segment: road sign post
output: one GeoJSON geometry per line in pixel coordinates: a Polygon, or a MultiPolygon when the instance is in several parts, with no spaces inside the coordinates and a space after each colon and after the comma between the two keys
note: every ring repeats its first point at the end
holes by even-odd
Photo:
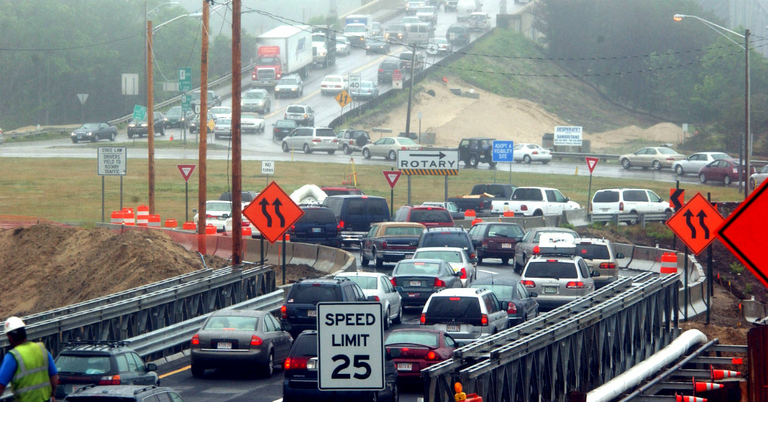
{"type": "Polygon", "coordinates": [[[397,70],[395,70],[392,75],[392,88],[395,89],[402,89],[403,87],[403,76],[401,71],[397,70]]]}
{"type": "Polygon", "coordinates": [[[378,302],[360,302],[344,303],[322,302],[317,304],[318,368],[318,387],[321,391],[336,390],[371,391],[382,391],[385,386],[385,351],[383,341],[382,305],[378,302]]]}
{"type": "Polygon", "coordinates": [[[178,69],[178,77],[179,91],[186,92],[191,91],[192,87],[191,82],[192,76],[191,67],[183,67],[178,69]]]}
{"type": "Polygon", "coordinates": [[[97,175],[101,176],[102,182],[102,224],[105,220],[105,176],[120,176],[120,208],[122,208],[123,202],[123,176],[125,176],[127,171],[127,147],[97,147],[97,175]]]}
{"type": "Polygon", "coordinates": [[[390,217],[393,217],[393,202],[394,188],[401,175],[401,171],[395,171],[393,167],[393,170],[389,171],[383,171],[383,174],[389,185],[391,189],[390,210],[390,217]]]}
{"type": "MultiPolygon", "coordinates": [[[[410,183],[410,177],[413,175],[432,175],[451,176],[459,174],[459,150],[399,150],[397,158],[398,167],[402,173],[408,176],[408,204],[410,205],[411,192],[410,183]]],[[[445,193],[447,196],[447,177],[446,179],[445,193]]]]}
{"type": "Polygon", "coordinates": [[[188,208],[189,210],[188,197],[188,181],[196,167],[196,165],[191,165],[188,164],[184,165],[176,165],[185,181],[185,221],[189,221],[188,208]]]}
{"type": "Polygon", "coordinates": [[[585,159],[587,163],[590,174],[587,201],[587,216],[591,215],[590,214],[591,206],[591,190],[593,171],[599,161],[599,158],[593,157],[586,157],[585,159]]]}
{"type": "Polygon", "coordinates": [[[346,90],[342,90],[335,98],[335,99],[340,106],[341,108],[341,113],[343,116],[343,110],[345,106],[352,102],[352,98],[350,97],[348,92],[346,90]]]}
{"type": "Polygon", "coordinates": [[[269,185],[269,176],[275,174],[275,162],[273,161],[262,161],[262,175],[266,175],[267,181],[267,185],[269,185]]]}
{"type": "MultiPolygon", "coordinates": [[[[508,141],[494,140],[492,143],[492,160],[494,163],[503,162],[507,162],[509,165],[509,184],[512,185],[512,164],[514,161],[514,155],[513,153],[514,141],[508,141]]],[[[494,173],[494,183],[495,181],[495,171],[494,173]]]]}

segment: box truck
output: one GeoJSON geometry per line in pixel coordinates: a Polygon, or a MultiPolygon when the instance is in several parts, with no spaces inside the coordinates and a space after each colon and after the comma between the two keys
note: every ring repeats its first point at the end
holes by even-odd
{"type": "Polygon", "coordinates": [[[258,47],[256,64],[252,73],[252,86],[258,88],[274,88],[277,82],[284,76],[292,74],[298,74],[304,78],[308,76],[313,64],[312,41],[312,31],[310,26],[303,25],[297,26],[283,25],[264,33],[257,38],[258,47]]]}

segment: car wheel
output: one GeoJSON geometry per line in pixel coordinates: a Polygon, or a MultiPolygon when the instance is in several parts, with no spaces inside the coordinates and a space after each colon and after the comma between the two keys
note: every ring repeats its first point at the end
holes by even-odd
{"type": "Polygon", "coordinates": [[[479,257],[478,256],[477,261],[478,259],[477,264],[482,264],[483,262],[483,258],[479,257]]]}
{"type": "Polygon", "coordinates": [[[622,159],[621,162],[623,168],[629,170],[631,166],[631,164],[629,160],[625,158],[626,159],[622,159]]]}
{"type": "Polygon", "coordinates": [[[72,142],[76,144],[77,142],[78,144],[78,139],[76,138],[72,138],[72,142]]]}
{"type": "Polygon", "coordinates": [[[707,180],[705,175],[704,173],[700,173],[699,175],[699,179],[701,183],[706,183],[707,180]]]}
{"type": "Polygon", "coordinates": [[[270,350],[268,359],[267,363],[261,366],[261,370],[262,374],[265,378],[271,378],[274,372],[274,351],[270,350]]]}
{"type": "Polygon", "coordinates": [[[629,225],[636,225],[639,221],[638,215],[637,211],[633,210],[629,214],[635,218],[630,220],[628,222],[629,225]]]}
{"type": "Polygon", "coordinates": [[[367,149],[363,149],[363,156],[365,159],[369,159],[371,158],[370,151],[367,149]]]}
{"type": "Polygon", "coordinates": [[[652,165],[654,170],[659,171],[662,169],[661,163],[658,161],[654,161],[652,165]]]}
{"type": "Polygon", "coordinates": [[[311,152],[311,151],[308,144],[305,143],[303,147],[303,152],[306,154],[310,154],[311,152]]]}
{"type": "Polygon", "coordinates": [[[545,165],[549,163],[551,161],[547,160],[542,160],[542,164],[545,165]]]}
{"type": "Polygon", "coordinates": [[[731,180],[730,176],[726,175],[723,180],[726,187],[730,185],[731,184],[731,180]]]}
{"type": "Polygon", "coordinates": [[[265,125],[262,124],[261,128],[259,129],[259,133],[264,133],[265,131],[265,125]]]}
{"type": "Polygon", "coordinates": [[[684,176],[684,170],[682,166],[681,165],[677,165],[675,169],[676,174],[679,176],[684,176]]]}
{"type": "Polygon", "coordinates": [[[335,150],[331,150],[327,151],[328,154],[331,155],[335,154],[335,150]]]}
{"type": "Polygon", "coordinates": [[[469,163],[472,168],[476,168],[478,165],[479,161],[476,155],[472,154],[469,159],[469,163]]]}
{"type": "Polygon", "coordinates": [[[513,270],[515,273],[520,274],[522,270],[522,266],[519,265],[515,259],[514,263],[513,268],[514,266],[513,270]]]}
{"type": "Polygon", "coordinates": [[[754,190],[756,186],[756,184],[755,179],[751,178],[749,182],[750,188],[752,190],[754,190]]]}
{"type": "Polygon", "coordinates": [[[369,261],[368,258],[366,258],[362,249],[361,247],[361,262],[364,267],[369,265],[369,261]]]}
{"type": "Polygon", "coordinates": [[[392,324],[391,313],[390,309],[388,307],[386,311],[385,310],[386,316],[385,314],[386,318],[384,324],[384,329],[386,330],[390,328],[392,324]]]}
{"type": "Polygon", "coordinates": [[[529,155],[524,155],[523,161],[527,164],[529,164],[531,163],[531,159],[529,155]]]}
{"type": "Polygon", "coordinates": [[[533,216],[543,216],[543,214],[542,210],[538,209],[534,211],[533,216]]]}
{"type": "Polygon", "coordinates": [[[395,381],[392,393],[391,402],[399,402],[399,392],[397,384],[395,381]]]}
{"type": "Polygon", "coordinates": [[[116,138],[116,133],[113,132],[110,136],[110,141],[113,141],[114,142],[116,138]]]}
{"type": "Polygon", "coordinates": [[[275,92],[274,95],[275,99],[279,99],[279,93],[275,92]]]}
{"type": "Polygon", "coordinates": [[[288,143],[283,142],[282,144],[282,148],[283,152],[289,152],[289,148],[287,144],[288,143]]]}
{"type": "Polygon", "coordinates": [[[508,265],[509,261],[509,258],[502,258],[501,260],[504,265],[508,265]]]}
{"type": "Polygon", "coordinates": [[[195,378],[199,378],[203,377],[205,372],[205,368],[201,366],[203,365],[193,363],[191,365],[191,373],[195,378]]]}
{"type": "Polygon", "coordinates": [[[398,315],[394,318],[393,323],[396,324],[401,324],[402,320],[403,309],[402,304],[399,308],[398,315]]]}
{"type": "Polygon", "coordinates": [[[387,159],[391,160],[395,160],[396,158],[396,154],[394,150],[391,150],[388,155],[388,157],[387,159]]]}
{"type": "Polygon", "coordinates": [[[93,141],[94,143],[99,141],[98,135],[94,135],[91,139],[92,143],[93,141]]]}
{"type": "Polygon", "coordinates": [[[672,215],[672,210],[670,209],[666,209],[665,212],[665,216],[668,220],[672,215]]]}
{"type": "Polygon", "coordinates": [[[343,146],[343,150],[344,154],[348,155],[352,154],[352,151],[350,147],[346,144],[343,146]]]}

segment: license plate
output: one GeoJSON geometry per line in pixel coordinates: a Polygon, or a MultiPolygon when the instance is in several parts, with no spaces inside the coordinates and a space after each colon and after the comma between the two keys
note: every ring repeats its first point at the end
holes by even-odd
{"type": "Polygon", "coordinates": [[[558,287],[556,286],[545,286],[543,289],[544,294],[556,294],[558,290],[558,287]]]}
{"type": "Polygon", "coordinates": [[[511,243],[502,243],[501,246],[502,249],[511,249],[512,246],[511,243]]]}
{"type": "Polygon", "coordinates": [[[448,325],[447,326],[447,332],[459,332],[461,328],[461,325],[457,324],[450,324],[448,325]]]}
{"type": "Polygon", "coordinates": [[[420,287],[421,285],[421,281],[410,281],[409,286],[414,287],[420,287]]]}
{"type": "Polygon", "coordinates": [[[312,233],[321,233],[322,229],[320,228],[312,228],[312,233]]]}
{"type": "Polygon", "coordinates": [[[411,371],[412,369],[412,364],[410,363],[398,363],[397,366],[397,370],[400,371],[411,371]]]}
{"type": "Polygon", "coordinates": [[[411,298],[415,298],[420,297],[420,293],[408,293],[408,296],[411,298]]]}
{"type": "Polygon", "coordinates": [[[218,342],[217,345],[217,349],[232,349],[232,343],[230,342],[218,342]]]}
{"type": "Polygon", "coordinates": [[[307,316],[310,317],[316,317],[317,315],[317,311],[315,310],[308,310],[307,312],[307,316]]]}

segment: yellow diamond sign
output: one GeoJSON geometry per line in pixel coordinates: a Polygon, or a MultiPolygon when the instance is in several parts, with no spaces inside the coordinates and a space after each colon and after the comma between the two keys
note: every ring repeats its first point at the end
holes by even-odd
{"type": "Polygon", "coordinates": [[[339,105],[343,108],[347,105],[353,100],[346,90],[342,90],[335,98],[339,105]]]}

